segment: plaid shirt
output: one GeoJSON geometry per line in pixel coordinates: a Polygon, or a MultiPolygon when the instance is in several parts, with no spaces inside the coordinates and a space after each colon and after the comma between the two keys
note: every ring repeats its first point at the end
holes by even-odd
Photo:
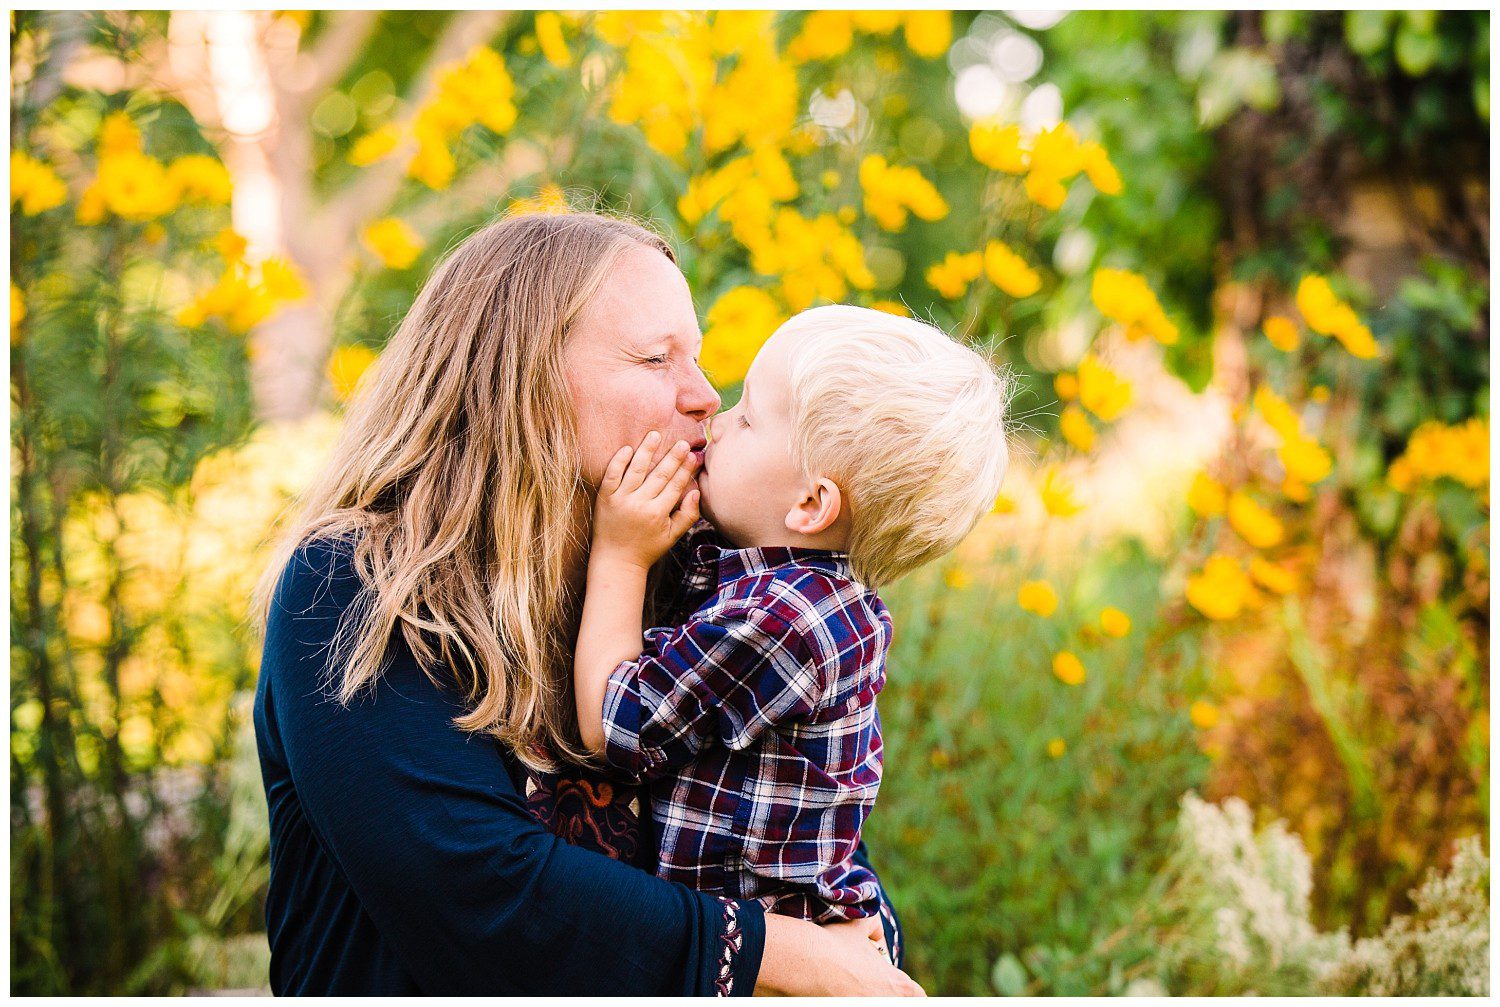
{"type": "Polygon", "coordinates": [[[671,553],[685,585],[673,601],[678,615],[697,605],[680,625],[648,629],[644,654],[612,671],[604,702],[605,758],[614,767],[650,785],[652,814],[660,833],[659,875],[702,891],[761,900],[769,911],[820,921],[878,914],[878,879],[851,859],[880,783],[882,746],[875,700],[885,681],[884,661],[892,636],[892,620],[877,594],[853,580],[845,552],[787,547],[728,549],[707,522],[699,522],[671,553]]]}

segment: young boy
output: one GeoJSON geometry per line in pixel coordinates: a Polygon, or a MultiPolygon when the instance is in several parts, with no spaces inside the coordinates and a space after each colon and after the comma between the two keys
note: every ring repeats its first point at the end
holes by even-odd
{"type": "Polygon", "coordinates": [[[613,767],[650,786],[651,812],[660,834],[659,875],[702,891],[761,900],[768,910],[821,922],[879,913],[877,879],[852,858],[880,782],[882,746],[876,705],[892,633],[892,620],[874,588],[951,550],[994,504],[1008,460],[1005,425],[1009,382],[977,353],[922,322],[858,307],[831,306],[803,311],[774,332],[753,361],[736,406],[715,416],[700,467],[680,441],[653,467],[659,435],[616,453],[598,493],[581,628],[575,655],[576,704],[583,742],[613,767]],[[670,550],[682,588],[671,619],[642,633],[648,570],[670,550]]]}

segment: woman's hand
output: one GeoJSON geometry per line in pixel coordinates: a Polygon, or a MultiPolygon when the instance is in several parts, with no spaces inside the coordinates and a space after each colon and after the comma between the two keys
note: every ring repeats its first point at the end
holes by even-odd
{"type": "Polygon", "coordinates": [[[796,996],[926,996],[925,991],[906,974],[893,966],[884,945],[884,931],[878,916],[821,926],[802,920],[767,913],[765,947],[755,993],[796,996]]]}
{"type": "Polygon", "coordinates": [[[607,556],[610,560],[631,562],[645,569],[656,563],[699,518],[697,489],[685,493],[697,467],[686,441],[678,441],[653,469],[651,460],[661,435],[651,430],[637,448],[623,447],[615,454],[605,472],[596,499],[591,560],[607,556]]]}

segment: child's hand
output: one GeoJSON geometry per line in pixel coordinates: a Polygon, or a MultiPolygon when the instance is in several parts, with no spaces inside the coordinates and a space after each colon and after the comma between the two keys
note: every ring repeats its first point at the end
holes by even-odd
{"type": "Polygon", "coordinates": [[[655,431],[649,432],[638,448],[622,447],[612,459],[604,475],[595,504],[592,556],[623,559],[649,569],[699,518],[699,490],[684,492],[693,478],[696,462],[690,458],[688,442],[678,441],[653,469],[650,461],[661,436],[655,431]]]}

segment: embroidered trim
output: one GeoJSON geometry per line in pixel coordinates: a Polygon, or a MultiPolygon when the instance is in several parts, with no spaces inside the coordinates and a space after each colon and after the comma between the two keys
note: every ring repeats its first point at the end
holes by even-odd
{"type": "Polygon", "coordinates": [[[890,955],[893,964],[899,961],[901,954],[901,934],[892,910],[889,904],[882,899],[879,904],[880,908],[880,914],[890,927],[892,934],[891,946],[887,949],[890,955]]]}
{"type": "Polygon", "coordinates": [[[743,947],[743,932],[738,923],[736,901],[723,896],[716,896],[724,906],[724,928],[720,935],[723,945],[718,972],[715,982],[715,996],[720,997],[732,996],[734,959],[743,947]]]}

